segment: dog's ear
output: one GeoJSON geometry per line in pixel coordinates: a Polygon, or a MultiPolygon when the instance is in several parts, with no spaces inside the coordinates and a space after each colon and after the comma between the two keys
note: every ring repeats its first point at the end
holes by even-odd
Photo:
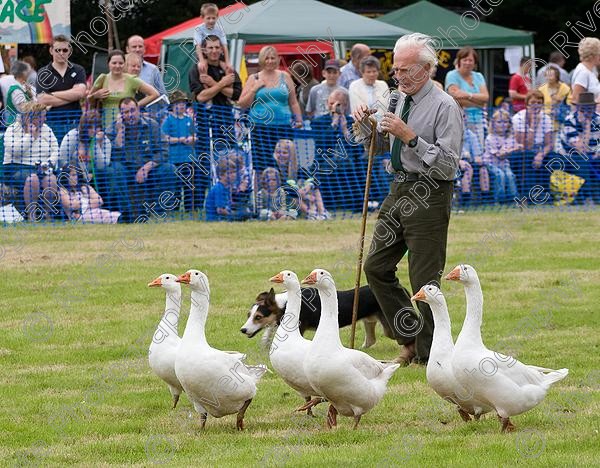
{"type": "Polygon", "coordinates": [[[273,288],[271,288],[266,297],[265,302],[267,304],[274,304],[275,302],[275,292],[273,288]]]}

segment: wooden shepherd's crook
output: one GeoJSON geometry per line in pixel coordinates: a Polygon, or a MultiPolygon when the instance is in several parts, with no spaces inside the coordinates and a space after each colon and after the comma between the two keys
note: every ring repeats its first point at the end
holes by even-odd
{"type": "Polygon", "coordinates": [[[362,263],[364,244],[368,207],[373,162],[377,132],[376,133],[377,122],[370,119],[371,127],[371,137],[368,158],[368,163],[363,204],[361,226],[361,230],[359,244],[360,246],[358,254],[356,273],[356,278],[353,304],[350,343],[350,348],[354,349],[355,339],[355,334],[358,308],[359,298],[359,293],[362,269],[362,263]]]}

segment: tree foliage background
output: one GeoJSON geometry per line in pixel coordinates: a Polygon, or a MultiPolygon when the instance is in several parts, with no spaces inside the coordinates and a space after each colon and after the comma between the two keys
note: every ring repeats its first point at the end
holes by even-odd
{"type": "MultiPolygon", "coordinates": [[[[460,13],[469,10],[476,11],[470,2],[477,2],[485,9],[492,8],[493,12],[487,17],[480,16],[481,20],[508,27],[535,32],[536,55],[545,59],[553,47],[548,41],[555,33],[561,30],[568,34],[571,42],[579,39],[566,25],[567,20],[574,24],[578,20],[586,22],[586,12],[590,11],[596,24],[600,29],[600,19],[593,12],[595,0],[545,0],[541,2],[526,3],[522,0],[503,0],[495,7],[491,7],[486,0],[434,0],[434,3],[460,13]]],[[[122,11],[128,5],[127,13],[117,23],[119,37],[122,43],[128,35],[137,34],[147,37],[198,15],[202,0],[112,0],[119,3],[122,11]]],[[[412,0],[380,0],[368,2],[357,0],[322,0],[326,3],[359,13],[371,15],[382,14],[416,2],[412,0]]],[[[80,31],[90,31],[90,21],[97,16],[104,16],[100,6],[106,0],[71,0],[72,31],[73,35],[80,31]]],[[[78,53],[72,58],[89,67],[91,56],[86,57],[78,53]]],[[[107,47],[107,35],[97,38],[98,46],[107,47]]],[[[571,67],[577,63],[576,50],[572,49],[573,53],[568,61],[571,67]]],[[[224,2],[216,2],[221,8],[236,2],[229,0],[224,2]]],[[[248,5],[257,1],[246,1],[248,5]]],[[[588,31],[587,35],[595,34],[588,31]]]]}

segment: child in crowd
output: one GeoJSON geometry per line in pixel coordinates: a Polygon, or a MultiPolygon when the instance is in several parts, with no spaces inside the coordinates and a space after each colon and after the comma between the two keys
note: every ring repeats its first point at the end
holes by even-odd
{"type": "Polygon", "coordinates": [[[330,215],[325,208],[323,202],[320,190],[316,187],[312,178],[306,180],[298,179],[298,163],[296,149],[293,141],[288,139],[280,139],[277,143],[274,150],[274,157],[281,175],[286,178],[286,183],[298,193],[298,205],[300,210],[308,219],[319,220],[329,219],[330,215]]]}
{"type": "Polygon", "coordinates": [[[235,170],[234,164],[226,158],[222,158],[217,164],[216,168],[218,180],[211,188],[208,193],[206,200],[206,221],[215,221],[226,220],[232,213],[231,186],[235,176],[230,176],[235,170]]]}
{"type": "Polygon", "coordinates": [[[511,154],[523,150],[523,145],[516,142],[512,128],[512,124],[510,115],[506,110],[500,109],[493,113],[490,129],[485,141],[485,146],[484,161],[489,171],[494,177],[494,201],[497,203],[511,203],[518,197],[515,176],[511,170],[509,158],[511,154]]]}
{"type": "Polygon", "coordinates": [[[176,165],[191,161],[193,158],[195,141],[196,141],[193,113],[188,106],[188,99],[186,95],[183,91],[177,89],[172,92],[169,97],[171,104],[171,110],[165,119],[162,125],[162,130],[164,137],[169,145],[169,163],[176,165]]]}
{"type": "Polygon", "coordinates": [[[242,158],[234,152],[220,157],[216,169],[218,179],[217,183],[209,190],[206,201],[206,217],[207,221],[219,221],[223,220],[236,221],[245,220],[252,217],[252,213],[249,211],[248,206],[251,192],[250,181],[245,169],[242,158]]]}
{"type": "Polygon", "coordinates": [[[257,207],[259,214],[259,219],[264,220],[289,219],[296,219],[298,211],[287,206],[286,194],[285,189],[281,187],[281,178],[278,170],[272,167],[268,167],[262,172],[260,180],[261,189],[258,193],[257,202],[257,207]]]}
{"type": "Polygon", "coordinates": [[[188,105],[188,100],[187,96],[183,91],[176,89],[169,95],[170,107],[170,111],[165,118],[162,124],[162,130],[163,138],[167,141],[169,150],[169,163],[174,164],[177,168],[178,174],[184,174],[183,180],[187,182],[183,184],[184,192],[184,201],[185,209],[189,211],[196,209],[195,200],[195,188],[197,183],[199,190],[200,184],[196,182],[199,174],[194,174],[195,168],[193,162],[195,158],[195,147],[196,139],[194,115],[193,111],[188,105]]]}
{"type": "MultiPolygon", "coordinates": [[[[84,224],[114,224],[118,222],[121,215],[119,211],[111,211],[101,208],[103,201],[99,194],[89,184],[80,182],[79,175],[80,170],[73,164],[67,164],[63,167],[63,171],[59,181],[59,191],[63,210],[70,220],[84,224]]],[[[81,180],[86,180],[83,176],[81,180]]]]}
{"type": "Polygon", "coordinates": [[[487,204],[491,202],[490,195],[489,174],[483,160],[483,155],[482,140],[475,133],[465,125],[464,129],[462,153],[461,159],[459,162],[459,168],[463,171],[462,190],[463,205],[469,205],[471,198],[471,183],[474,176],[478,176],[480,191],[480,204],[487,204]],[[476,175],[474,171],[478,171],[476,175]]]}
{"type": "Polygon", "coordinates": [[[223,49],[224,61],[220,64],[227,74],[233,73],[233,69],[230,63],[229,58],[227,39],[224,29],[218,22],[219,14],[219,9],[217,5],[213,3],[204,3],[201,7],[200,14],[204,22],[199,26],[195,28],[194,35],[194,44],[198,61],[197,67],[200,75],[206,74],[208,67],[206,59],[203,54],[202,49],[202,43],[207,36],[212,35],[219,37],[223,49]]]}

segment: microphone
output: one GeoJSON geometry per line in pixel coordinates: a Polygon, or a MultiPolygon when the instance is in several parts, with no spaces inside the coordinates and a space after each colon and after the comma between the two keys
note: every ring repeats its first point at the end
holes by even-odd
{"type": "MultiPolygon", "coordinates": [[[[388,108],[388,112],[393,113],[395,113],[397,106],[399,100],[401,95],[400,94],[397,90],[393,90],[390,94],[388,108]]],[[[386,131],[381,133],[386,137],[388,136],[388,132],[386,131]]],[[[378,122],[378,126],[380,125],[378,122]]]]}

